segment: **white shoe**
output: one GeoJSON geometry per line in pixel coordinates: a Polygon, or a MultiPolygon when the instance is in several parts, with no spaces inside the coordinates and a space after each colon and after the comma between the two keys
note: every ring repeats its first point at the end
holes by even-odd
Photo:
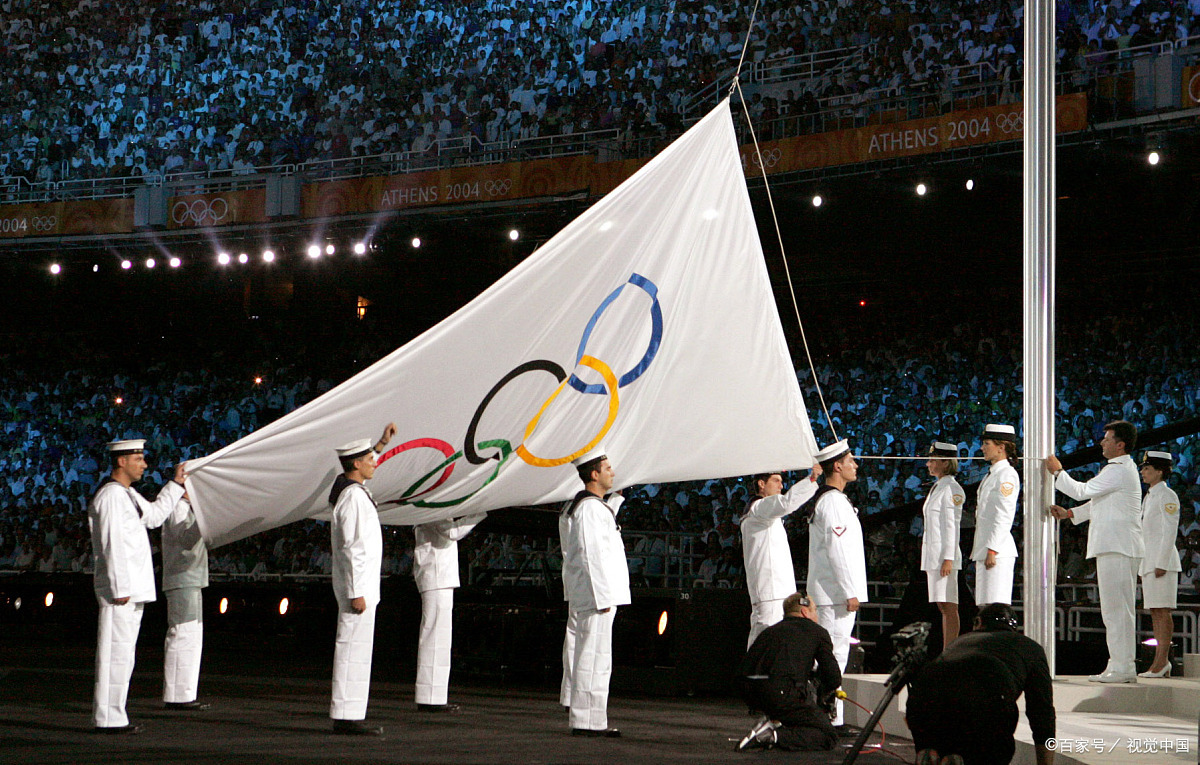
{"type": "Polygon", "coordinates": [[[1110,684],[1137,684],[1137,675],[1131,672],[1127,673],[1123,672],[1108,671],[1099,675],[1089,677],[1089,681],[1110,684]]]}
{"type": "Polygon", "coordinates": [[[760,720],[736,746],[734,751],[744,751],[754,748],[771,749],[777,741],[776,729],[779,725],[773,722],[770,718],[764,715],[760,720]]]}
{"type": "Polygon", "coordinates": [[[1170,677],[1172,666],[1170,662],[1169,662],[1164,665],[1163,669],[1157,672],[1150,671],[1148,670],[1142,673],[1138,673],[1138,677],[1147,678],[1165,678],[1170,677]]]}

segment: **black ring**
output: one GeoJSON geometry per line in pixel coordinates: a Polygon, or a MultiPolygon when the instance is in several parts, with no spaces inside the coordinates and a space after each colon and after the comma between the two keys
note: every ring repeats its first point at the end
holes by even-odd
{"type": "Polygon", "coordinates": [[[543,359],[526,362],[519,365],[504,376],[488,393],[482,400],[474,414],[467,429],[463,446],[463,454],[469,463],[477,465],[485,463],[488,458],[481,457],[476,451],[476,430],[483,414],[490,401],[499,393],[501,389],[518,376],[530,371],[540,370],[551,373],[561,384],[566,378],[566,374],[562,367],[553,361],[543,359]]]}

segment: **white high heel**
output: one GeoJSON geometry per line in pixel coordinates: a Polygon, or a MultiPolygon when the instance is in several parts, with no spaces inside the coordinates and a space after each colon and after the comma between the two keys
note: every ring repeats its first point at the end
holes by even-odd
{"type": "Polygon", "coordinates": [[[1147,678],[1163,678],[1170,677],[1172,664],[1168,662],[1164,665],[1163,669],[1157,672],[1149,671],[1143,672],[1138,674],[1138,677],[1147,678]]]}

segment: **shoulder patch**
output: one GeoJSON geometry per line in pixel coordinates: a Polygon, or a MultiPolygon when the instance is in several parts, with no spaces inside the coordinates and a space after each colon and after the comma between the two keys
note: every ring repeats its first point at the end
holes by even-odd
{"type": "Polygon", "coordinates": [[[1014,493],[1015,489],[1015,484],[1008,482],[1003,482],[1000,487],[1000,492],[1002,496],[1006,497],[1010,496],[1014,493]]]}
{"type": "Polygon", "coordinates": [[[1164,510],[1166,514],[1171,515],[1175,515],[1178,511],[1178,505],[1175,503],[1166,503],[1164,506],[1164,510]]]}
{"type": "Polygon", "coordinates": [[[961,506],[965,500],[965,496],[960,494],[953,494],[952,497],[953,504],[956,506],[961,506]]]}

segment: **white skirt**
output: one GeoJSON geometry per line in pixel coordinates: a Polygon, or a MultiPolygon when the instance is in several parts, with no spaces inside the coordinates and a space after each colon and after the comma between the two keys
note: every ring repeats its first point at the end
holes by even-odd
{"type": "Polygon", "coordinates": [[[1141,576],[1141,582],[1143,597],[1143,607],[1147,609],[1158,608],[1166,608],[1173,609],[1177,607],[1177,597],[1179,572],[1168,571],[1161,577],[1156,577],[1153,572],[1141,576]]]}
{"type": "Polygon", "coordinates": [[[957,604],[959,600],[958,593],[958,569],[952,570],[951,575],[943,577],[939,574],[941,569],[926,571],[930,604],[940,602],[957,604]]]}

